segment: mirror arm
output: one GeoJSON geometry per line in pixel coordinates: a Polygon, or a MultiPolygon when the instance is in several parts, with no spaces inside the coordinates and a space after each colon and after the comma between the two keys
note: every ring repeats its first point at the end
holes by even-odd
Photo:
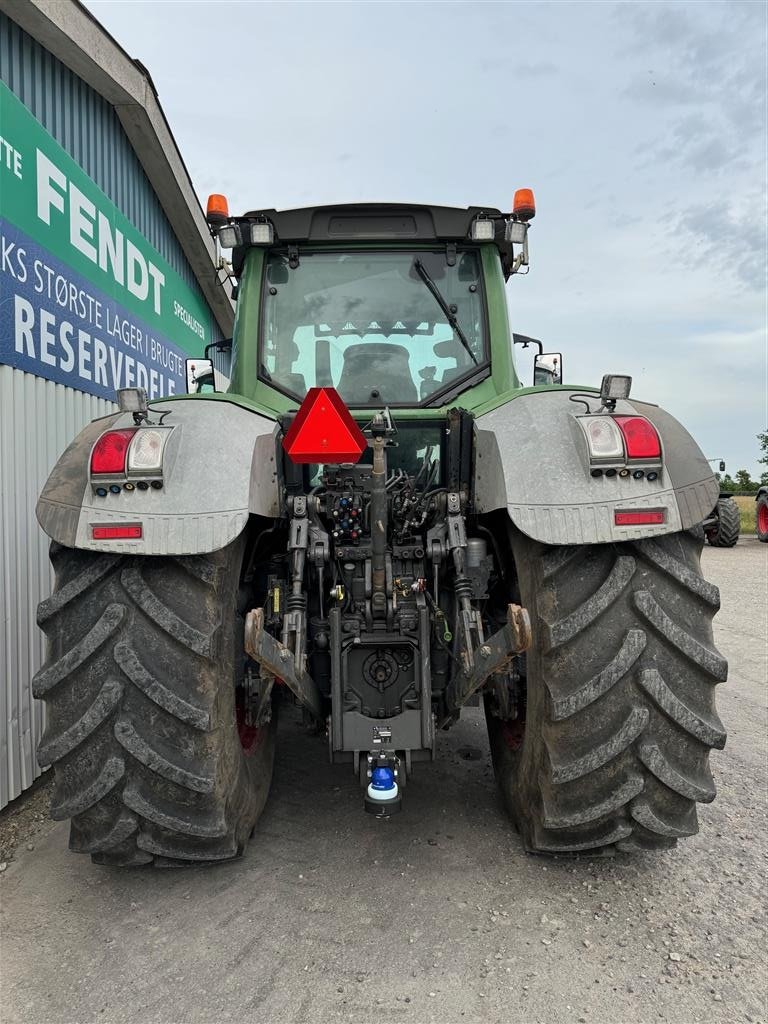
{"type": "Polygon", "coordinates": [[[518,344],[525,348],[532,344],[538,347],[538,354],[543,355],[543,344],[540,340],[520,334],[513,333],[512,337],[514,344],[518,344]]]}
{"type": "Polygon", "coordinates": [[[208,344],[205,348],[204,353],[204,358],[209,358],[209,351],[214,348],[216,352],[228,351],[232,349],[233,338],[230,338],[208,344]]]}

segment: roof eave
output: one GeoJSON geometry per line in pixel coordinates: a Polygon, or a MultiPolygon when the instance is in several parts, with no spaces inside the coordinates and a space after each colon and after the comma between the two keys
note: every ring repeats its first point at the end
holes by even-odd
{"type": "Polygon", "coordinates": [[[233,303],[215,273],[216,249],[189,174],[159,102],[148,74],[138,62],[132,59],[81,3],[64,4],[57,0],[0,0],[0,9],[114,107],[124,130],[160,202],[223,335],[231,336],[234,319],[233,303]]]}

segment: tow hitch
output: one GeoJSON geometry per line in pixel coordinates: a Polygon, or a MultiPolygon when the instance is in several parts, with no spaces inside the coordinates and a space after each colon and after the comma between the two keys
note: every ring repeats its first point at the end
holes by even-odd
{"type": "Polygon", "coordinates": [[[368,781],[364,803],[365,811],[383,819],[402,810],[401,786],[398,781],[401,777],[401,768],[400,759],[392,752],[381,752],[368,753],[366,777],[368,781]]]}

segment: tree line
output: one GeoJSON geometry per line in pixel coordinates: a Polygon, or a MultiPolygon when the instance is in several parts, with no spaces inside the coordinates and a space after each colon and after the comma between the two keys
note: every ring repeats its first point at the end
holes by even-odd
{"type": "MultiPolygon", "coordinates": [[[[756,493],[760,486],[768,486],[768,469],[762,473],[759,481],[752,480],[748,470],[740,469],[733,478],[729,473],[722,474],[716,473],[722,491],[752,493],[756,493]]],[[[757,462],[768,467],[768,431],[757,434],[761,455],[757,462]]]]}

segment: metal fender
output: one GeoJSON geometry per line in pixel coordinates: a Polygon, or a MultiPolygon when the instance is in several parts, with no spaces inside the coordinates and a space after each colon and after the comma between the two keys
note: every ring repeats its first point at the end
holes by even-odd
{"type": "Polygon", "coordinates": [[[90,455],[97,438],[106,430],[134,426],[132,414],[121,412],[90,422],[67,448],[51,472],[36,506],[37,518],[45,533],[60,544],[78,549],[152,555],[186,555],[215,551],[229,544],[245,527],[251,513],[272,519],[278,515],[279,501],[276,467],[276,422],[231,402],[188,399],[150,406],[150,419],[172,428],[164,452],[162,489],[133,490],[97,497],[90,478],[90,455]],[[94,541],[93,526],[142,524],[141,540],[94,541]]]}
{"type": "MultiPolygon", "coordinates": [[[[705,457],[692,437],[672,416],[657,406],[629,399],[617,402],[616,414],[644,415],[655,427],[661,439],[663,464],[657,480],[591,476],[586,442],[576,417],[586,411],[583,406],[569,400],[568,390],[524,394],[503,406],[476,418],[475,503],[478,512],[488,512],[506,507],[515,525],[529,537],[547,544],[580,544],[613,542],[676,532],[699,524],[711,511],[718,499],[719,487],[705,457]],[[665,509],[666,521],[661,525],[615,526],[614,511],[630,509],[665,509]]],[[[600,403],[594,395],[593,409],[600,403]]]]}

